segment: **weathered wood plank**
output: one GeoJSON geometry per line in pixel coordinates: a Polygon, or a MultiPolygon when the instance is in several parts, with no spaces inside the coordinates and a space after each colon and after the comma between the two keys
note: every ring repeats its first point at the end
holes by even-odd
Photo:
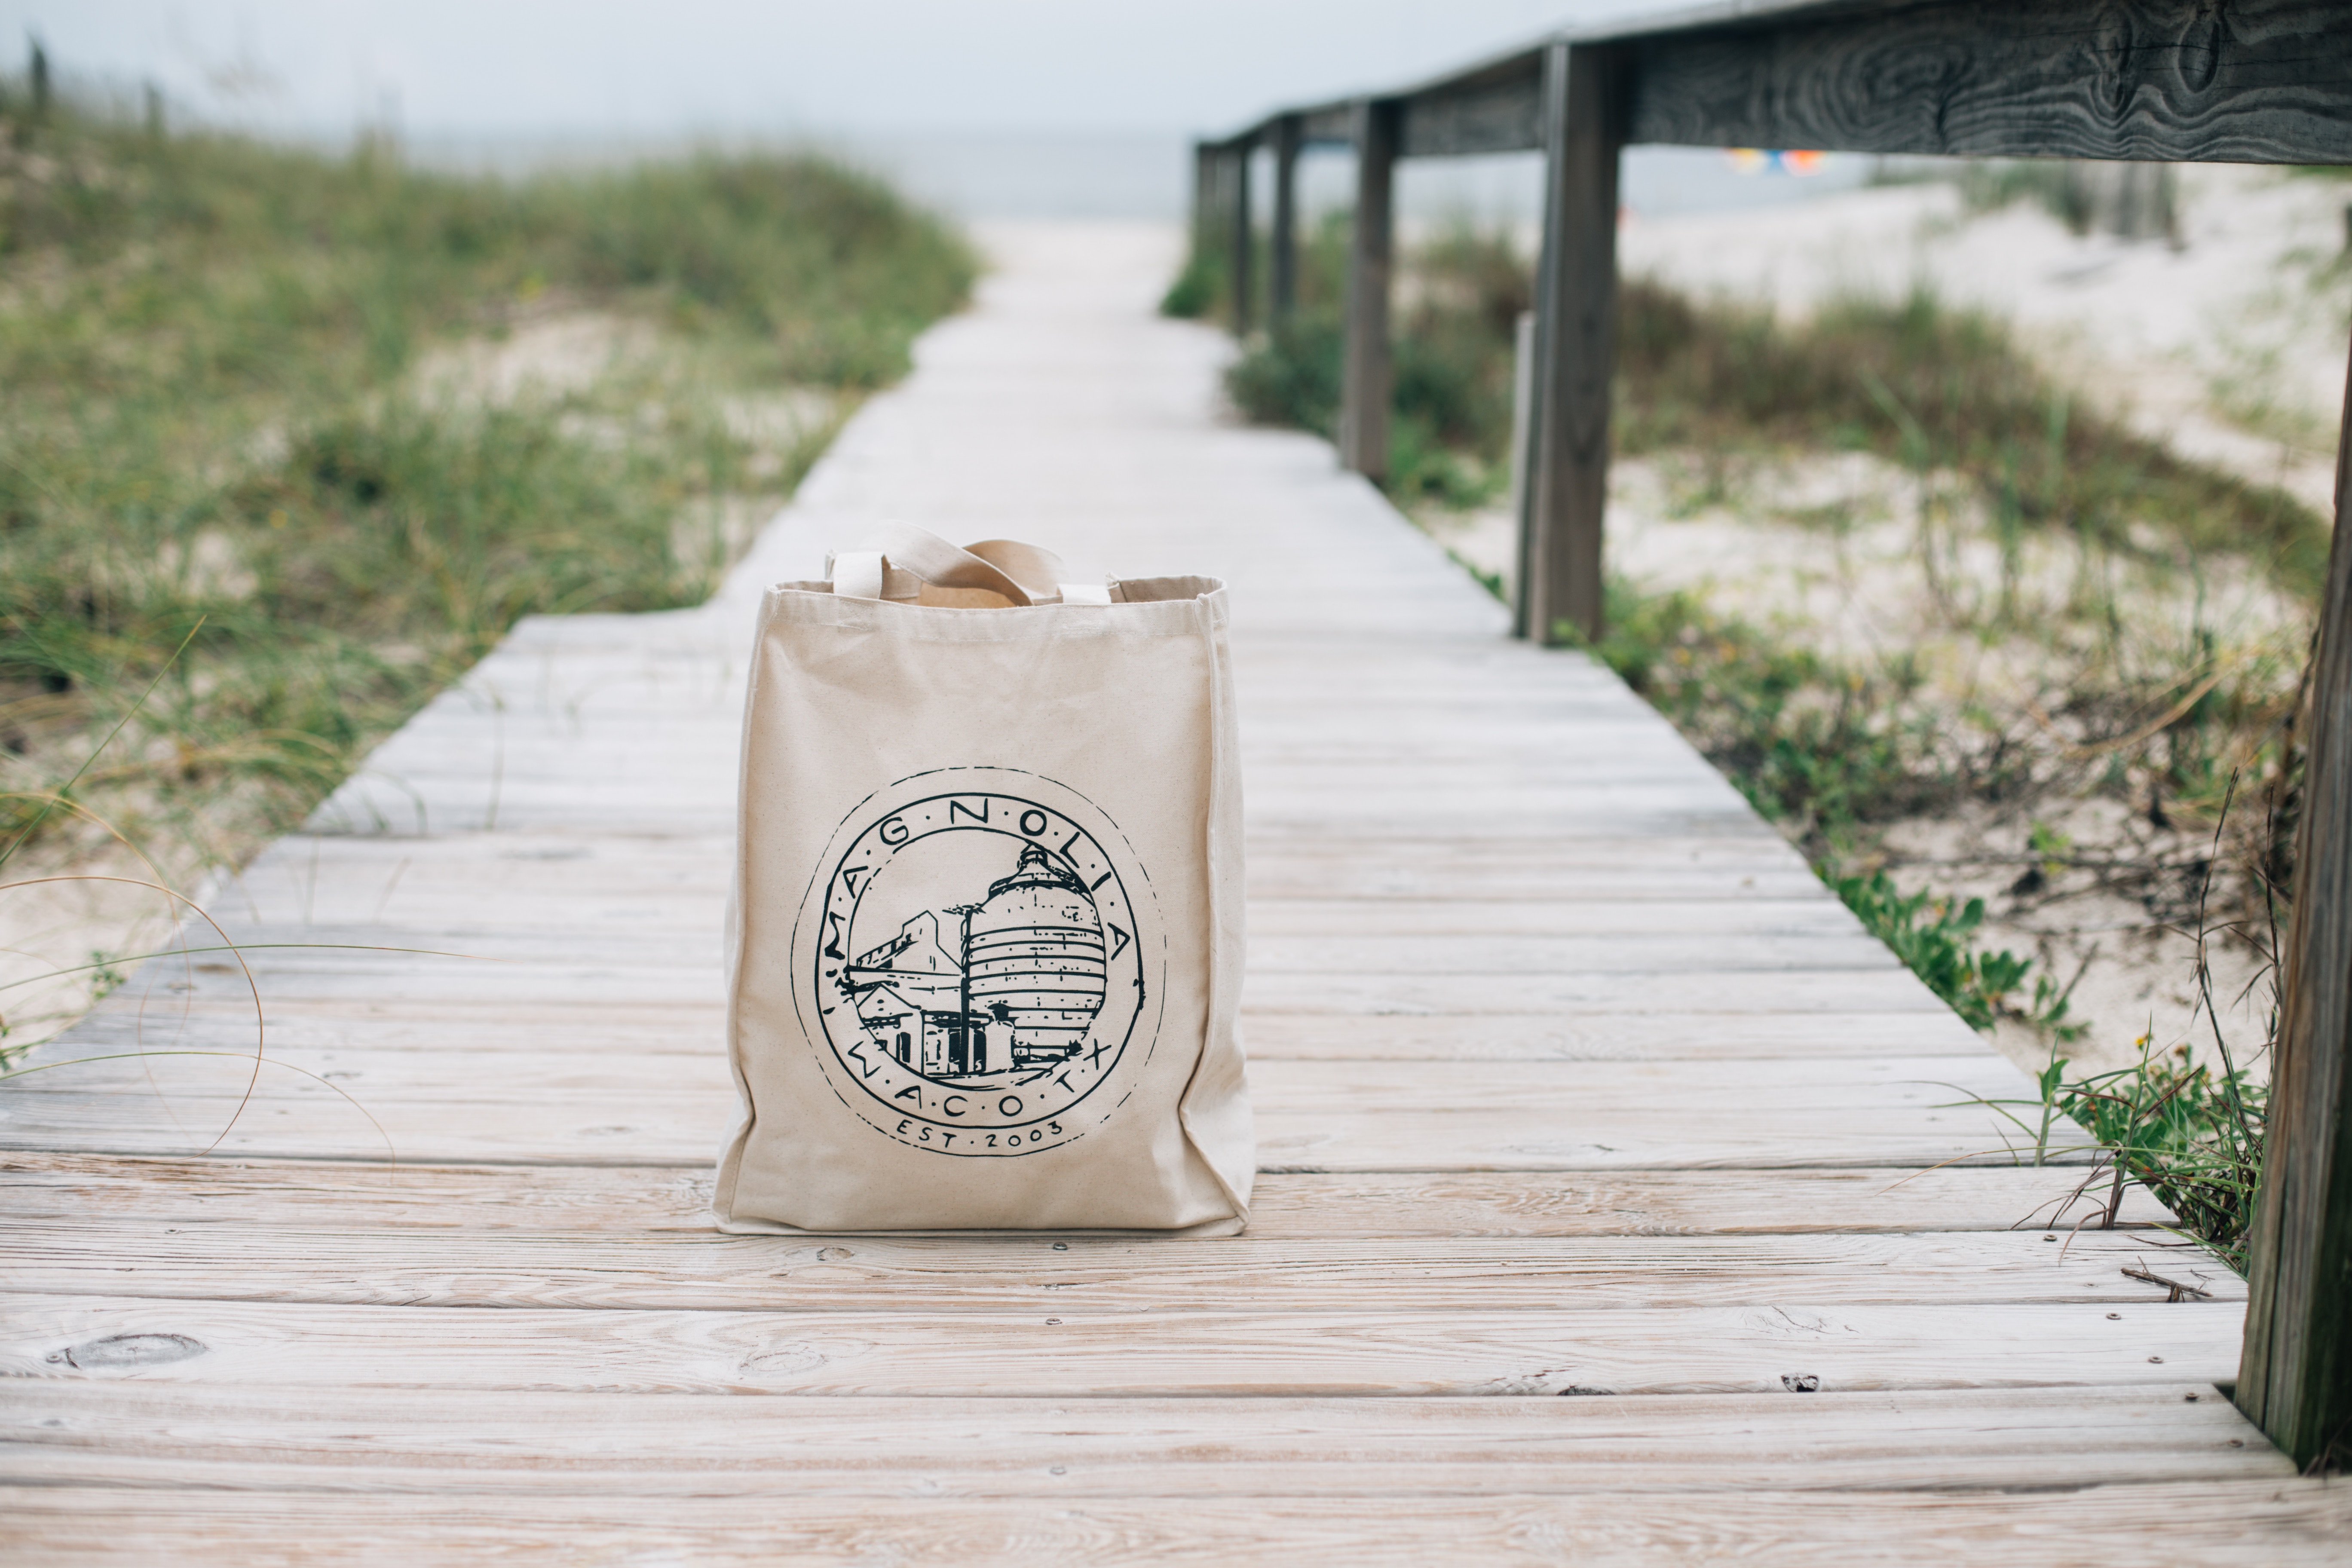
{"type": "Polygon", "coordinates": [[[1542,94],[1538,71],[1523,70],[1444,90],[1415,94],[1403,100],[1400,151],[1406,157],[1482,155],[1508,152],[1541,150],[1543,143],[1542,94]]]}
{"type": "MultiPolygon", "coordinates": [[[[1729,1058],[1894,1058],[1970,1053],[1982,1042],[1954,1016],[1931,1011],[1746,1014],[1733,1012],[1421,1015],[1244,1011],[1251,1059],[1540,1060],[1710,1060],[1729,1058]]],[[[723,1027],[723,1008],[716,1002],[646,1004],[539,1002],[494,1004],[420,997],[364,1010],[341,1000],[301,1000],[273,993],[267,1019],[268,1049],[465,1052],[562,1051],[568,1056],[613,1052],[636,1058],[709,1057],[723,1027]]],[[[165,1016],[112,1014],[75,1029],[73,1051],[86,1054],[184,1046],[249,1051],[253,1044],[250,1004],[215,998],[165,1016]]]]}
{"type": "Polygon", "coordinates": [[[1825,897],[1722,900],[1684,900],[1400,899],[1375,900],[1261,898],[1249,905],[1249,924],[1252,936],[1350,941],[1426,934],[1433,937],[1617,937],[1643,939],[1679,934],[1706,939],[1763,936],[1790,939],[1849,939],[1862,934],[1860,922],[1843,904],[1825,897]]]}
{"type": "Polygon", "coordinates": [[[2243,1301],[2243,1282],[2207,1258],[2169,1261],[2162,1237],[2084,1230],[2045,1243],[2042,1231],[1647,1237],[1331,1238],[1309,1235],[1223,1238],[1185,1245],[1130,1237],[777,1237],[668,1233],[633,1237],[509,1228],[482,1236],[436,1229],[209,1223],[198,1226],[79,1218],[46,1224],[20,1220],[0,1235],[0,1295],[138,1294],[170,1299],[400,1306],[754,1310],[862,1316],[877,1308],[921,1312],[1178,1313],[1206,1300],[1224,1311],[1317,1316],[1351,1311],[1375,1294],[1388,1312],[1432,1316],[1614,1308],[2081,1302],[2136,1311],[2164,1303],[2167,1291],[2123,1274],[2139,1267],[2206,1290],[2213,1300],[2243,1301]]]}
{"type": "Polygon", "coordinates": [[[1842,8],[1839,15],[1656,32],[1629,43],[1635,60],[1629,129],[1631,141],[1698,145],[1791,147],[1905,154],[2294,163],[2352,163],[2352,31],[2332,0],[2113,0],[2098,5],[2049,5],[2046,0],[1949,0],[1946,4],[1842,8]]]}
{"type": "MultiPolygon", "coordinates": [[[[2026,1083],[2009,1063],[1987,1050],[1954,1055],[1720,1061],[1696,1074],[1682,1061],[1462,1061],[1289,1059],[1264,1061],[1252,1068],[1253,1099],[1262,1112],[1309,1120],[1318,1113],[1528,1112],[1623,1117],[1638,1125],[1644,1107],[1655,1107],[1661,1124],[1674,1115],[1748,1114],[1763,1124],[1784,1110],[1832,1120],[1847,1111],[1857,1121],[1948,1104],[1972,1095],[1992,1098],[2026,1083]]],[[[565,1058],[559,1051],[467,1052],[455,1062],[432,1052],[289,1049],[268,1059],[299,1067],[388,1108],[401,1103],[514,1105],[540,1099],[613,1099],[646,1089],[645,1068],[623,1058],[565,1058]]],[[[26,1106],[110,1089],[242,1095],[251,1072],[249,1058],[157,1058],[143,1060],[94,1059],[23,1080],[17,1101],[26,1106]]],[[[664,1063],[665,1091],[689,1104],[706,1091],[732,1091],[725,1059],[714,1049],[701,1064],[664,1063]]],[[[272,1090],[276,1098],[338,1103],[337,1089],[299,1078],[272,1090]]],[[[67,1042],[52,1048],[61,1055],[81,1047],[67,1042]]]]}
{"type": "MultiPolygon", "coordinates": [[[[2192,0],[2128,0],[2095,5],[2058,5],[2013,0],[1867,5],[1727,5],[1708,13],[1627,21],[1569,34],[1563,42],[1625,47],[1633,58],[1630,141],[1683,145],[1811,147],[1835,151],[1956,156],[2040,156],[2304,163],[2352,162],[2346,109],[2352,68],[2337,10],[2325,0],[2250,0],[2223,8],[2192,0]]],[[[1406,156],[1488,154],[1540,148],[1540,47],[1401,93],[1406,156]]]]}
{"type": "MultiPolygon", "coordinates": [[[[2030,1141],[1982,1111],[1916,1101],[1895,1110],[1811,1105],[1786,1092],[1762,1110],[1727,1103],[1660,1104],[1657,1092],[1633,1112],[1598,1099],[1580,1099],[1574,1110],[1320,1109],[1296,1112],[1260,1106],[1257,1118],[1261,1170],[1345,1172],[1616,1171],[1640,1168],[1922,1167],[1951,1163],[2005,1164],[2030,1154],[2030,1141]]],[[[260,1090],[244,1108],[234,1091],[144,1100],[132,1092],[28,1095],[0,1131],[0,1148],[78,1149],[107,1153],[369,1159],[401,1162],[703,1165],[739,1115],[730,1093],[716,1086],[700,1094],[648,1090],[601,1098],[575,1092],[556,1104],[522,1096],[434,1103],[429,1098],[373,1096],[357,1108],[333,1097],[299,1098],[260,1090]]],[[[2080,1152],[2061,1151],[2053,1159],[2080,1160],[2080,1152]]]]}
{"type": "Polygon", "coordinates": [[[2227,1381],[2237,1370],[2239,1303],[2184,1303],[2121,1313],[2103,1304],[1768,1306],[1463,1313],[1246,1314],[1198,1307],[1183,1313],[1066,1313],[1042,1306],[1026,1313],[867,1311],[851,1319],[780,1312],[376,1307],[16,1294],[0,1298],[0,1377],[135,1378],[194,1384],[894,1394],[1024,1394],[1072,1399],[1151,1394],[1553,1394],[1580,1390],[1622,1393],[1772,1393],[1811,1379],[1823,1391],[2227,1381]]]}
{"type": "MultiPolygon", "coordinates": [[[[1843,931],[1781,933],[1712,932],[1531,934],[1494,930],[1447,931],[1433,920],[1416,932],[1406,920],[1390,920],[1387,931],[1268,935],[1252,945],[1251,969],[1268,975],[1391,973],[1528,975],[1885,970],[1897,963],[1889,950],[1832,903],[1822,911],[1843,918],[1843,931]]],[[[461,924],[417,921],[405,927],[404,942],[428,952],[388,951],[381,928],[365,926],[241,924],[236,930],[245,970],[267,984],[326,983],[343,975],[367,982],[457,982],[467,957],[498,965],[466,975],[463,985],[533,984],[537,976],[593,969],[610,975],[664,971],[707,987],[716,971],[707,902],[692,923],[652,921],[653,910],[634,905],[607,910],[597,924],[502,921],[489,910],[461,924]]],[[[245,986],[227,952],[200,952],[165,966],[185,970],[181,995],[215,995],[245,986]]]]}
{"type": "Polygon", "coordinates": [[[2260,1484],[2178,1483],[2022,1494],[1917,1491],[1843,1494],[1762,1491],[1412,1499],[1409,1508],[1368,1509],[1360,1498],[1265,1498],[1058,1501],[962,1500],[879,1510],[869,1500],[798,1500],[753,1483],[734,1498],[443,1499],[424,1509],[412,1499],[47,1487],[15,1491],[0,1521],[0,1537],[32,1560],[308,1568],[319,1563],[423,1557],[471,1562],[531,1553],[613,1561],[676,1559],[758,1568],[777,1563],[860,1565],[894,1559],[1024,1563],[1036,1568],[1089,1568],[1106,1561],[1282,1568],[1310,1561],[1414,1568],[1438,1562],[1638,1568],[1721,1563],[1727,1550],[1760,1568],[1880,1568],[1895,1550],[1918,1561],[2031,1565],[2130,1562],[2178,1556],[2219,1568],[2334,1567],[2352,1516],[2352,1489],[2291,1479],[2260,1484]]]}
{"type": "Polygon", "coordinates": [[[593,1394],[341,1390],[330,1410],[305,1390],[169,1387],[44,1379],[0,1391],[0,1484],[85,1484],[442,1496],[530,1493],[653,1497],[766,1486],[801,1497],[1140,1497],[1351,1496],[1375,1499],[1708,1489],[1736,1473],[1746,1486],[1807,1492],[2046,1487],[2054,1470],[2074,1488],[2151,1480],[2289,1479],[2293,1470],[2210,1386],[1835,1394],[1579,1399],[919,1400],[776,1395],[751,1401],[643,1394],[620,1401],[593,1394]]]}
{"type": "MultiPolygon", "coordinates": [[[[1250,1235],[1264,1239],[1639,1236],[2000,1231],[2059,1225],[2038,1235],[2067,1236],[2085,1209],[2064,1203],[2082,1180],[2079,1171],[1999,1168],[1694,1171],[1629,1171],[1597,1173],[1262,1173],[1254,1193],[1250,1235]]],[[[151,1158],[25,1152],[0,1156],[0,1210],[21,1221],[134,1219],[159,1225],[344,1225],[356,1234],[390,1226],[481,1232],[558,1228],[578,1234],[709,1233],[708,1166],[384,1166],[364,1163],[151,1158]]],[[[2160,1225],[2169,1217],[2142,1190],[2126,1193],[2122,1220],[2133,1227],[2160,1225]]]]}

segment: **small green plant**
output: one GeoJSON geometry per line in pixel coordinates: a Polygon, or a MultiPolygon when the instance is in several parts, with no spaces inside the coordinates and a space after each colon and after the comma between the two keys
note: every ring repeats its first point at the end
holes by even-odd
{"type": "Polygon", "coordinates": [[[2043,976],[2037,978],[2031,994],[2022,990],[2034,963],[2006,950],[1987,952],[1971,945],[1985,913],[1982,899],[1937,898],[1926,890],[1904,895],[1883,868],[1868,874],[1838,878],[1830,884],[1848,908],[1971,1027],[1984,1032],[2003,1017],[2014,1018],[2047,1034],[2054,1041],[2079,1038],[2084,1026],[2067,1021],[2070,997],[2043,976]]]}
{"type": "MultiPolygon", "coordinates": [[[[1907,815],[1955,798],[1966,788],[1974,762],[1916,699],[1921,684],[1917,671],[1900,658],[1873,669],[1853,667],[1776,637],[1751,624],[1713,613],[1700,595],[1684,591],[1645,595],[1614,577],[1607,586],[1604,637],[1591,651],[1666,716],[1818,865],[1843,857],[1862,826],[1907,815]]],[[[1553,628],[1557,641],[1580,643],[1577,629],[1563,622],[1553,628]]]]}
{"type": "Polygon", "coordinates": [[[2138,1059],[2126,1068],[2042,1085],[2044,1098],[2087,1131],[2103,1151],[2110,1173],[2111,1210],[2127,1180],[2143,1185],[2177,1215],[2183,1230],[2208,1245],[2235,1270],[2245,1270],[2247,1241],[2262,1173],[2267,1085],[2252,1080],[2242,1068],[2215,1073],[2208,1064],[2188,1062],[2186,1047],[2156,1053],[2143,1035],[2138,1059]]]}
{"type": "Polygon", "coordinates": [[[1161,299],[1160,309],[1162,315],[1180,320],[1202,320],[1222,307],[1225,297],[1224,268],[1213,256],[1197,248],[1189,255],[1185,265],[1161,299]]]}
{"type": "MultiPolygon", "coordinates": [[[[2137,1059],[2122,1068],[2074,1078],[2057,1047],[2078,1036],[2053,1029],[2048,1063],[2036,1078],[2036,1100],[1970,1099],[1998,1112],[2018,1129],[2039,1165],[2054,1152],[2062,1117],[2089,1134],[2093,1168],[2077,1191],[2077,1196],[2105,1189],[2095,1214],[2103,1228],[2115,1226],[2128,1185],[2144,1186],[2175,1215],[2182,1230],[2242,1274],[2246,1268],[2249,1232],[2258,1205],[2263,1174],[2268,1088],[2253,1067],[2275,1047],[2279,1025],[2279,902],[2274,886],[2265,883],[2262,921],[2213,922],[2203,892],[2195,910],[2197,1005],[2189,1027],[2202,1023],[2211,1040],[2214,1062],[2196,1061],[2187,1040],[2165,1049],[2146,1031],[2136,1040],[2137,1059]],[[2242,997],[2267,980],[2270,993],[2257,1020],[2260,1037],[2249,1053],[2231,1039],[2214,988],[2210,949],[2222,940],[2252,944],[2261,963],[2242,997]]],[[[2217,854],[2237,792],[2235,779],[2225,795],[2213,841],[2217,854]]]]}
{"type": "Polygon", "coordinates": [[[1334,433],[1340,395],[1340,330],[1337,316],[1324,312],[1291,316],[1253,344],[1229,368],[1224,384],[1235,406],[1253,422],[1308,429],[1328,437],[1334,433]]]}
{"type": "MultiPolygon", "coordinates": [[[[1517,315],[1526,306],[1528,265],[1508,237],[1458,226],[1406,252],[1400,264],[1413,280],[1414,301],[1397,321],[1393,354],[1394,388],[1387,491],[1403,504],[1429,503],[1459,510],[1491,500],[1507,480],[1511,405],[1511,350],[1517,315]]],[[[1270,331],[1253,339],[1227,372],[1226,389],[1235,406],[1253,421],[1334,434],[1341,393],[1342,329],[1349,224],[1343,214],[1328,216],[1301,243],[1297,309],[1270,331]]],[[[1196,260],[1170,292],[1172,300],[1202,264],[1196,260]]]]}

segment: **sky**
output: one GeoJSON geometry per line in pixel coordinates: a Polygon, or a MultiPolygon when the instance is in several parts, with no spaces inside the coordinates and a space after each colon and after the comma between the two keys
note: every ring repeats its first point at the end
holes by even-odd
{"type": "Polygon", "coordinates": [[[1560,26],[1684,7],[1684,0],[0,0],[0,60],[38,36],[61,71],[125,84],[155,81],[177,111],[286,133],[334,136],[373,122],[421,138],[788,136],[961,131],[1193,132],[1221,131],[1279,105],[1404,82],[1517,45],[1560,26]]]}

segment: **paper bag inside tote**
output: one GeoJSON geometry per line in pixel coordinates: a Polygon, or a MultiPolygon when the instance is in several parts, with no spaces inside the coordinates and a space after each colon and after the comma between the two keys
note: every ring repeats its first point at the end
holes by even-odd
{"type": "Polygon", "coordinates": [[[1236,1020],[1244,952],[1240,797],[1224,586],[1207,577],[1076,584],[1052,553],[1006,540],[960,548],[914,528],[893,527],[832,558],[830,582],[779,584],[765,595],[752,657],[743,737],[735,892],[728,937],[729,1034],[744,1119],[721,1157],[712,1207],[721,1227],[739,1230],[1136,1228],[1227,1235],[1244,1225],[1255,1152],[1236,1020]]]}

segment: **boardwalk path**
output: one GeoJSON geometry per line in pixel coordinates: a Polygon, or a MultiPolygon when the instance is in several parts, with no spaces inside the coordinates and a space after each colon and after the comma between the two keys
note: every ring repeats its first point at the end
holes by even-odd
{"type": "MultiPolygon", "coordinates": [[[[2352,1518],[2341,1493],[2298,1481],[2210,1386],[2233,1375],[2242,1287],[2142,1229],[2061,1239],[2015,1224],[2072,1184],[2063,1172],[1951,1162],[1997,1142],[1987,1114],[1951,1102],[2026,1086],[1887,955],[1664,722],[1583,658],[1508,643],[1498,609],[1313,440],[1213,421],[1213,336],[1147,313],[1171,258],[1153,231],[1009,229],[982,309],[928,338],[916,377],[865,411],[716,603],[684,615],[534,620],[393,740],[320,817],[363,829],[281,842],[221,904],[245,940],[446,949],[475,960],[299,947],[258,955],[273,1060],[253,1101],[214,1151],[249,1069],[215,1057],[88,1064],[22,1082],[1,1098],[0,1477],[11,1558],[246,1563],[553,1546],[576,1561],[881,1560],[928,1549],[988,1561],[1662,1562],[1771,1542],[1767,1561],[1880,1562],[1906,1542],[1921,1559],[2318,1561],[2352,1518]],[[1252,1233],[1230,1241],[725,1238],[704,1221],[709,1164],[734,1109],[719,1051],[719,949],[742,654],[760,584],[815,574],[824,543],[884,515],[967,539],[1011,533],[1132,575],[1207,570],[1234,581],[1250,816],[1251,968],[1244,1007],[1266,1172],[1252,1233]],[[2209,1281],[2214,1300],[2172,1304],[2118,1271],[2136,1258],[2209,1281]]],[[[150,968],[51,1057],[165,1045],[250,1051],[252,1013],[236,976],[213,961],[150,968]]]]}

